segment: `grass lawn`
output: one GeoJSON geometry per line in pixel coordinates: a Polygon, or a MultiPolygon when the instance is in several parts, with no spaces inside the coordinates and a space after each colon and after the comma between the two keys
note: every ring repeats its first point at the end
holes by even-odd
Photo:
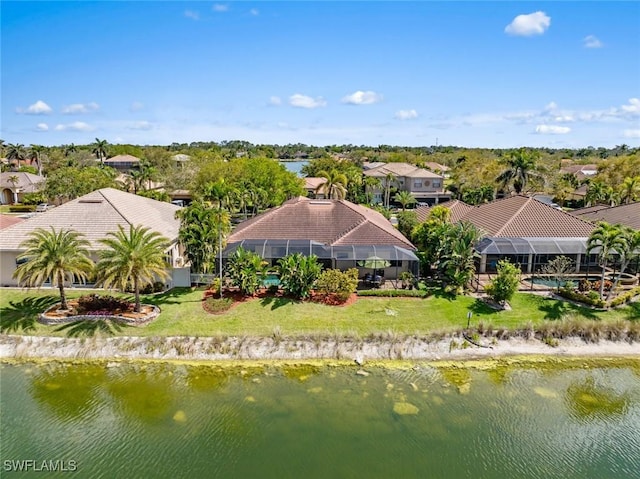
{"type": "MultiPolygon", "coordinates": [[[[252,335],[271,336],[275,331],[284,336],[300,336],[310,334],[357,334],[361,336],[392,331],[399,333],[425,333],[458,329],[467,325],[467,312],[472,311],[471,325],[475,327],[481,320],[484,324],[513,329],[523,327],[530,322],[534,325],[547,321],[556,321],[568,317],[605,321],[640,320],[640,303],[607,312],[594,311],[567,303],[525,293],[518,293],[512,301],[512,311],[495,312],[481,302],[469,297],[450,298],[435,296],[425,299],[403,298],[360,298],[352,305],[339,307],[274,298],[256,299],[242,303],[221,315],[210,315],[201,308],[202,289],[177,288],[166,293],[144,297],[143,302],[155,304],[161,308],[161,314],[155,321],[144,327],[127,327],[114,334],[126,336],[173,336],[252,335]]],[[[0,330],[4,333],[22,333],[38,335],[65,335],[55,326],[46,326],[36,322],[37,314],[58,301],[57,290],[36,290],[26,291],[5,289],[0,291],[0,330]]],[[[83,292],[69,290],[68,297],[79,297],[83,292]]]]}

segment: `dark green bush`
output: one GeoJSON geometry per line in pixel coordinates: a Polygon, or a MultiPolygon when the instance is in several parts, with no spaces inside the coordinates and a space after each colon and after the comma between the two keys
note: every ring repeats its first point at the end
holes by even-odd
{"type": "Polygon", "coordinates": [[[324,270],[320,275],[316,283],[316,289],[319,293],[326,294],[335,294],[338,299],[345,301],[356,290],[358,282],[358,271],[356,268],[352,268],[345,272],[339,270],[333,269],[324,270]]]}
{"type": "Polygon", "coordinates": [[[205,299],[203,303],[203,307],[207,312],[215,314],[224,312],[231,308],[233,304],[233,300],[230,298],[218,298],[210,297],[205,299]]]}
{"type": "Polygon", "coordinates": [[[9,211],[12,212],[35,212],[36,206],[37,205],[13,205],[9,207],[9,211]]]}
{"type": "Polygon", "coordinates": [[[95,294],[93,295],[89,295],[81,296],[78,300],[78,313],[84,313],[98,311],[114,311],[118,310],[123,312],[127,311],[134,306],[128,301],[108,295],[102,296],[95,294]]]}

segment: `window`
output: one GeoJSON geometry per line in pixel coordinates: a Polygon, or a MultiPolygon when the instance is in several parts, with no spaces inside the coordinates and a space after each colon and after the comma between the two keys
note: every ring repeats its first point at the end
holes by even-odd
{"type": "Polygon", "coordinates": [[[423,184],[421,180],[414,180],[414,188],[422,188],[423,184]]]}
{"type": "Polygon", "coordinates": [[[435,181],[434,179],[433,183],[433,187],[436,188],[440,188],[441,186],[441,184],[439,180],[435,181]]]}

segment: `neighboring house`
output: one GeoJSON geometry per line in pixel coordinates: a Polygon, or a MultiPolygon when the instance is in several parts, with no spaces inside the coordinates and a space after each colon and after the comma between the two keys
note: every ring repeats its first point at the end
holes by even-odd
{"type": "Polygon", "coordinates": [[[586,179],[593,177],[597,174],[597,165],[593,164],[589,164],[587,165],[570,165],[564,166],[560,168],[560,173],[567,173],[572,174],[581,182],[586,179]]]}
{"type": "Polygon", "coordinates": [[[119,171],[125,173],[131,170],[138,169],[140,163],[140,159],[136,157],[131,155],[126,154],[124,155],[118,155],[104,160],[103,163],[104,165],[109,166],[119,171]]]}
{"type": "Polygon", "coordinates": [[[579,218],[596,223],[602,221],[611,224],[618,224],[629,227],[636,230],[640,230],[640,202],[631,203],[617,206],[598,205],[571,211],[571,214],[579,218]]]}
{"type": "Polygon", "coordinates": [[[361,262],[376,257],[388,261],[390,265],[384,269],[384,277],[395,278],[403,271],[417,273],[418,259],[414,253],[415,247],[381,214],[368,208],[343,200],[321,200],[298,197],[239,224],[228,238],[223,256],[228,259],[238,247],[255,252],[274,266],[280,258],[296,252],[317,256],[324,267],[344,270],[359,267],[360,277],[372,270],[361,266],[361,262]]]}
{"type": "Polygon", "coordinates": [[[436,162],[426,162],[424,165],[427,169],[431,171],[441,175],[445,177],[445,178],[449,178],[451,169],[447,166],[440,164],[436,162]]]}
{"type": "Polygon", "coordinates": [[[3,229],[7,228],[23,221],[24,221],[24,219],[17,216],[10,215],[0,214],[0,230],[3,229]]]}
{"type": "MultiPolygon", "coordinates": [[[[444,190],[444,177],[425,169],[406,163],[386,163],[379,166],[364,169],[363,174],[368,177],[372,177],[377,178],[380,182],[380,186],[373,188],[373,203],[382,203],[384,200],[386,178],[392,177],[391,185],[396,192],[403,191],[407,191],[415,198],[418,203],[437,204],[451,199],[451,193],[444,190]]],[[[394,194],[391,194],[392,201],[394,194]]]]}
{"type": "Polygon", "coordinates": [[[480,256],[477,266],[478,273],[496,273],[497,262],[504,259],[519,265],[523,273],[531,273],[536,272],[551,260],[558,256],[567,256],[575,262],[576,272],[592,270],[597,271],[597,256],[594,251],[587,255],[587,241],[595,225],[530,197],[516,195],[473,207],[454,201],[442,204],[452,206],[452,222],[466,221],[474,225],[483,232],[483,238],[475,247],[480,256]]]}
{"type": "Polygon", "coordinates": [[[0,204],[13,204],[22,202],[23,197],[25,193],[32,193],[40,191],[44,186],[45,177],[25,172],[4,172],[0,174],[0,204]]]}
{"type": "MultiPolygon", "coordinates": [[[[443,206],[450,210],[451,213],[450,220],[453,224],[459,221],[470,211],[474,207],[459,200],[451,200],[439,204],[439,206],[443,206]]],[[[421,223],[428,219],[432,207],[426,206],[421,206],[415,209],[417,220],[421,223]]]]}
{"type": "Polygon", "coordinates": [[[326,197],[325,190],[322,186],[327,182],[326,178],[322,177],[304,177],[304,188],[307,193],[307,197],[317,199],[323,199],[326,197]]]}
{"type": "Polygon", "coordinates": [[[94,260],[98,260],[98,252],[105,247],[99,240],[107,237],[108,233],[117,231],[119,225],[128,230],[130,225],[141,225],[157,232],[168,239],[171,243],[166,253],[173,277],[172,286],[190,286],[188,267],[184,272],[181,247],[178,243],[179,221],[175,216],[180,207],[168,203],[162,202],[110,188],[104,188],[75,199],[60,206],[0,231],[0,286],[17,286],[17,281],[12,277],[17,265],[17,256],[24,251],[20,245],[36,228],[72,229],[83,234],[90,243],[89,249],[94,260]]]}

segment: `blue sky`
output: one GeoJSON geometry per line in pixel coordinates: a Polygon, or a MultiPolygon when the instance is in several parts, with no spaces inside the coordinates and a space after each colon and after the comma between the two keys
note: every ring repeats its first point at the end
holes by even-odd
{"type": "Polygon", "coordinates": [[[194,1],[11,2],[1,1],[1,138],[10,143],[54,145],[91,143],[96,137],[112,143],[167,144],[174,142],[244,140],[256,143],[284,144],[289,143],[423,146],[436,144],[496,148],[531,146],[556,148],[593,146],[640,145],[640,1],[531,2],[340,2],[318,1],[280,2],[256,1],[214,2],[194,1]]]}

